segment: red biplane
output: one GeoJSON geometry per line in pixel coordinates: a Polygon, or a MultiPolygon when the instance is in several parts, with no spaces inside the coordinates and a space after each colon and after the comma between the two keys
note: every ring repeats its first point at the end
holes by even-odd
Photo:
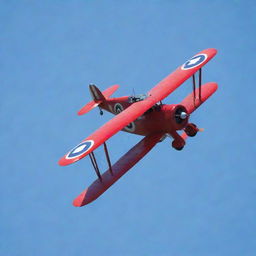
{"type": "Polygon", "coordinates": [[[194,124],[189,122],[190,114],[210,97],[217,89],[217,83],[211,82],[202,85],[202,67],[216,55],[217,51],[211,48],[202,51],[191,58],[173,72],[159,83],[145,95],[129,96],[114,98],[109,97],[117,90],[119,86],[115,85],[102,92],[94,85],[90,85],[89,88],[93,100],[82,108],[77,115],[82,115],[98,106],[102,115],[102,109],[110,112],[116,116],[101,127],[75,147],[59,160],[59,165],[64,166],[73,163],[88,155],[99,179],[96,180],[73,201],[74,206],[83,206],[95,200],[148,153],[158,142],[162,141],[168,136],[173,138],[172,147],[177,150],[181,150],[185,146],[185,141],[188,136],[194,137],[200,129],[194,124]],[[146,136],[132,148],[113,165],[111,163],[106,143],[106,141],[120,130],[131,133],[146,136]],[[162,104],[162,100],[170,94],[190,77],[192,77],[193,83],[193,92],[189,95],[179,104],[162,104]],[[96,159],[93,151],[103,144],[109,169],[103,174],[100,173],[96,159]],[[195,74],[198,70],[198,86],[197,86],[195,74]],[[181,134],[177,133],[182,130],[181,134]]]}

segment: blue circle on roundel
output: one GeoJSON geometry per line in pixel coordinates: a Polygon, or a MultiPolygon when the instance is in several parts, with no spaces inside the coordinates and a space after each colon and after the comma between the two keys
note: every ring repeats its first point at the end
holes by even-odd
{"type": "Polygon", "coordinates": [[[199,65],[203,62],[205,61],[206,57],[206,55],[202,54],[195,56],[190,59],[183,65],[183,69],[189,69],[199,65]]]}
{"type": "Polygon", "coordinates": [[[76,157],[82,154],[88,150],[92,145],[92,142],[91,141],[87,141],[85,142],[84,142],[78,145],[73,149],[69,152],[68,157],[71,158],[76,157]]]}

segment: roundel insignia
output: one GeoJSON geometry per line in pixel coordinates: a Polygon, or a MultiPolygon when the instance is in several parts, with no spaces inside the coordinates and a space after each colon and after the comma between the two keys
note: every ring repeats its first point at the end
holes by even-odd
{"type": "Polygon", "coordinates": [[[118,114],[122,112],[123,111],[123,107],[120,103],[116,103],[114,107],[114,110],[116,114],[118,114]]]}
{"type": "Polygon", "coordinates": [[[195,67],[198,66],[204,62],[205,62],[208,56],[205,54],[199,54],[195,56],[190,59],[184,63],[181,67],[182,70],[187,70],[195,67]]]}
{"type": "MultiPolygon", "coordinates": [[[[114,112],[117,114],[121,113],[124,109],[122,105],[120,103],[116,103],[114,106],[114,112]]],[[[135,130],[135,126],[134,122],[129,123],[126,127],[123,128],[123,129],[129,132],[134,132],[135,130]]]]}
{"type": "Polygon", "coordinates": [[[81,143],[74,148],[66,155],[66,159],[70,159],[78,157],[86,152],[94,145],[94,141],[92,140],[89,140],[85,141],[81,143]]]}
{"type": "Polygon", "coordinates": [[[126,127],[123,128],[127,131],[132,132],[136,131],[135,130],[135,126],[134,122],[129,123],[126,127]]]}

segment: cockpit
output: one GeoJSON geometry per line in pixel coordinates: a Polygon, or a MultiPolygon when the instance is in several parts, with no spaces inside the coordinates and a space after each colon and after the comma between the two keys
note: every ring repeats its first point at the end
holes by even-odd
{"type": "MultiPolygon", "coordinates": [[[[148,96],[145,94],[137,94],[139,95],[130,96],[128,99],[129,103],[133,103],[145,100],[148,96]]],[[[161,109],[162,103],[161,101],[157,103],[146,111],[144,114],[148,114],[154,111],[160,111],[161,109]]]]}
{"type": "Polygon", "coordinates": [[[129,98],[129,103],[132,103],[142,101],[147,98],[147,95],[145,94],[137,94],[139,95],[131,96],[129,98]]]}

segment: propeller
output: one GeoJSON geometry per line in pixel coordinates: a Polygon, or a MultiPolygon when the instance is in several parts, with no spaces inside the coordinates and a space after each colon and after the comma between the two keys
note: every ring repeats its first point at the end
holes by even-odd
{"type": "Polygon", "coordinates": [[[185,110],[184,108],[178,108],[175,113],[175,118],[177,123],[179,124],[183,122],[183,121],[189,117],[189,115],[185,110]]]}

